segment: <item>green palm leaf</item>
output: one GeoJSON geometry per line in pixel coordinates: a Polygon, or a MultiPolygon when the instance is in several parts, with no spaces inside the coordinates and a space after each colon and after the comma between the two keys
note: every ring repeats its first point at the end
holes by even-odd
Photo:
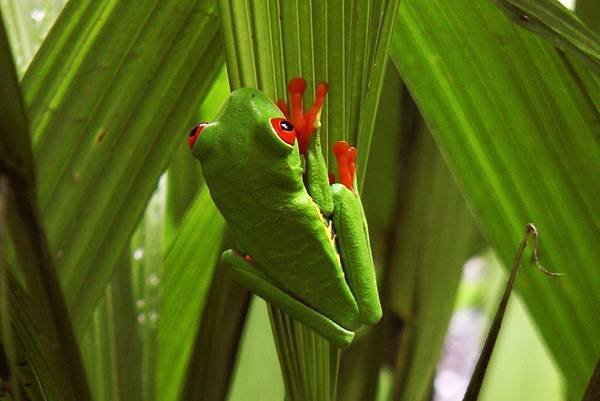
{"type": "Polygon", "coordinates": [[[482,246],[479,232],[469,210],[417,108],[395,71],[391,70],[386,79],[372,147],[372,152],[363,195],[366,212],[370,226],[372,244],[383,287],[384,319],[369,336],[357,344],[342,356],[340,400],[374,399],[380,369],[389,361],[394,368],[392,391],[394,400],[427,400],[430,395],[430,385],[433,379],[447,328],[453,309],[453,301],[465,261],[482,246]],[[397,354],[390,355],[390,350],[398,350],[397,354]]]}
{"type": "MultiPolygon", "coordinates": [[[[29,127],[19,84],[3,20],[0,14],[0,97],[0,102],[3,112],[0,118],[0,175],[2,198],[1,202],[6,204],[2,221],[6,221],[21,273],[24,277],[27,289],[32,296],[27,296],[15,280],[7,280],[10,276],[4,254],[2,259],[3,279],[8,281],[0,283],[4,290],[10,287],[18,294],[19,299],[10,290],[8,296],[3,295],[3,320],[7,319],[17,335],[22,336],[27,332],[35,338],[28,344],[24,344],[22,339],[17,340],[20,348],[27,345],[38,346],[47,353],[32,359],[26,353],[32,353],[31,348],[26,350],[20,365],[31,363],[47,378],[48,393],[57,395],[66,400],[89,400],[90,395],[74,333],[67,313],[67,309],[44,230],[39,219],[36,198],[36,181],[29,137],[29,127]]],[[[13,333],[4,333],[8,325],[3,327],[3,336],[13,337],[13,333]]]]}
{"type": "Polygon", "coordinates": [[[194,341],[201,319],[212,277],[218,259],[224,228],[224,221],[212,202],[207,188],[203,187],[172,239],[165,256],[160,299],[160,310],[161,316],[158,343],[157,388],[159,400],[177,400],[184,384],[185,374],[193,349],[194,341]]]}
{"type": "Polygon", "coordinates": [[[39,191],[41,208],[51,245],[57,260],[60,276],[76,331],[82,333],[112,274],[113,269],[136,225],[153,190],[175,147],[186,145],[182,137],[221,64],[217,26],[214,22],[214,1],[148,1],[129,3],[73,0],[69,2],[34,59],[23,80],[26,101],[34,133],[36,162],[41,184],[39,191]]]}
{"type": "Polygon", "coordinates": [[[518,24],[548,40],[560,49],[572,52],[578,56],[599,74],[600,72],[600,37],[578,19],[574,13],[569,10],[556,0],[495,0],[511,19],[518,24]]]}
{"type": "Polygon", "coordinates": [[[207,401],[217,401],[224,400],[229,392],[231,381],[238,356],[239,345],[242,330],[245,324],[251,293],[240,285],[225,271],[217,267],[213,279],[195,341],[193,350],[185,376],[185,380],[179,401],[201,399],[207,401]]]}
{"type": "Polygon", "coordinates": [[[600,321],[594,317],[599,313],[597,300],[600,296],[600,276],[594,273],[594,262],[600,256],[594,244],[600,239],[598,204],[595,200],[600,181],[596,172],[599,168],[597,132],[600,128],[599,112],[578,82],[578,76],[547,44],[527,33],[518,31],[493,5],[486,2],[457,1],[450,4],[440,1],[422,2],[407,1],[402,4],[391,51],[395,63],[408,86],[468,199],[485,235],[508,267],[524,224],[533,220],[543,235],[541,250],[544,265],[567,275],[557,282],[531,271],[524,271],[517,285],[569,384],[574,399],[580,396],[600,349],[600,321]],[[486,30],[481,30],[481,21],[485,21],[486,30]]]}
{"type": "MultiPolygon", "coordinates": [[[[207,376],[217,369],[193,369],[199,365],[206,366],[208,359],[198,355],[206,355],[205,349],[197,351],[197,343],[214,336],[221,340],[223,335],[210,326],[213,330],[202,331],[202,322],[219,311],[208,309],[217,306],[209,302],[217,296],[212,294],[213,273],[218,264],[224,231],[224,222],[212,201],[199,173],[199,164],[186,147],[175,152],[174,157],[180,159],[170,165],[168,173],[166,223],[167,244],[162,268],[159,307],[161,315],[158,336],[158,362],[156,369],[158,399],[165,400],[186,399],[187,394],[195,392],[200,388],[205,391],[203,397],[227,384],[218,382],[205,382],[207,376]]],[[[214,83],[199,111],[200,120],[213,118],[229,94],[224,68],[219,77],[214,83]]],[[[217,302],[220,307],[227,308],[227,298],[217,302]]]]}

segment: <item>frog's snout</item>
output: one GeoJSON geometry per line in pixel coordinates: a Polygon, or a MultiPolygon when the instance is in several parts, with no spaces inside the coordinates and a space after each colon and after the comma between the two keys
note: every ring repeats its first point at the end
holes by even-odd
{"type": "Polygon", "coordinates": [[[190,149],[193,149],[194,145],[201,133],[204,128],[204,127],[208,125],[207,123],[200,123],[192,128],[188,136],[188,142],[190,149]]]}

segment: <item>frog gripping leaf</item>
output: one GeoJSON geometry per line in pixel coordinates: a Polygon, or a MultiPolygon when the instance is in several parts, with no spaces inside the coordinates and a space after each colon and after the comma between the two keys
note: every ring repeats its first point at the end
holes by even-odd
{"type": "Polygon", "coordinates": [[[275,104],[257,89],[244,88],[233,91],[214,122],[201,124],[191,130],[188,141],[194,155],[201,163],[205,180],[214,201],[227,223],[236,244],[235,250],[225,251],[221,258],[222,265],[231,271],[238,281],[266,300],[340,347],[350,345],[357,327],[378,322],[382,314],[377,288],[366,222],[360,198],[355,188],[355,171],[356,149],[341,140],[334,147],[339,172],[339,183],[332,182],[332,175],[328,174],[319,139],[320,115],[328,88],[326,83],[318,84],[316,99],[307,112],[303,109],[302,99],[307,85],[303,78],[294,78],[289,82],[290,106],[280,100],[275,104]]]}

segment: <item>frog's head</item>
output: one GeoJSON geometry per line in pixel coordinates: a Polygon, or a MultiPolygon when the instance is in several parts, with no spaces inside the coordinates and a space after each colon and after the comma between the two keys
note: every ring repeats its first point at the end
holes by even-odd
{"type": "Polygon", "coordinates": [[[203,162],[214,157],[221,157],[229,155],[230,159],[240,161],[246,159],[284,159],[297,151],[296,133],[293,126],[284,116],[277,106],[260,91],[250,88],[242,88],[231,93],[228,100],[219,113],[214,122],[200,124],[194,127],[189,134],[188,143],[195,157],[203,162]]]}

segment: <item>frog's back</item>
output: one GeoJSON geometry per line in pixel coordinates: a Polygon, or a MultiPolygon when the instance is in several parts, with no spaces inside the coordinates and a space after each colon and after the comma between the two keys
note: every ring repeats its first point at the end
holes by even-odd
{"type": "Polygon", "coordinates": [[[232,233],[239,252],[251,256],[253,264],[272,280],[277,286],[351,331],[358,326],[358,306],[346,282],[330,227],[323,219],[319,209],[302,185],[292,190],[274,185],[261,189],[265,185],[261,176],[242,172],[235,174],[231,170],[218,173],[221,185],[214,187],[208,183],[213,198],[228,224],[232,233]],[[222,181],[228,179],[236,181],[227,185],[222,181]],[[269,196],[255,196],[269,190],[269,196]],[[247,188],[254,188],[250,192],[247,188]]]}

